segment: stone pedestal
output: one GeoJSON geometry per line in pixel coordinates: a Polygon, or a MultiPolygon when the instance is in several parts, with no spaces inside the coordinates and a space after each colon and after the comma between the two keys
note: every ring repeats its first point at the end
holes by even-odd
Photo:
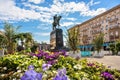
{"type": "Polygon", "coordinates": [[[53,30],[50,34],[50,47],[51,45],[50,49],[53,50],[59,50],[64,46],[63,43],[63,35],[62,31],[63,33],[62,29],[57,29],[53,30]]]}

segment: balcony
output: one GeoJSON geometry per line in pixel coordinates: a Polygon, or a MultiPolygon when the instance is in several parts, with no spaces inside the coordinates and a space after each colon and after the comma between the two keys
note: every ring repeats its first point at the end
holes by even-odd
{"type": "Polygon", "coordinates": [[[101,26],[101,23],[97,23],[96,26],[101,26]]]}
{"type": "Polygon", "coordinates": [[[120,38],[120,32],[119,34],[120,31],[118,30],[116,31],[111,32],[113,31],[111,31],[109,36],[110,40],[111,41],[115,41],[115,40],[120,38]]]}
{"type": "Polygon", "coordinates": [[[113,18],[108,20],[110,23],[113,22],[117,21],[119,19],[117,18],[113,18]]]}
{"type": "Polygon", "coordinates": [[[96,34],[101,33],[101,30],[97,29],[99,30],[94,30],[93,29],[92,34],[96,34]]]}
{"type": "Polygon", "coordinates": [[[101,26],[101,23],[98,23],[94,25],[90,28],[97,28],[101,26]]]}
{"type": "Polygon", "coordinates": [[[84,32],[88,30],[88,28],[86,28],[81,31],[84,32]]]}
{"type": "Polygon", "coordinates": [[[88,37],[88,34],[83,34],[83,37],[86,37],[84,38],[88,37]]]}
{"type": "Polygon", "coordinates": [[[110,41],[116,41],[114,40],[119,39],[119,35],[117,36],[112,36],[108,37],[110,38],[110,41]]]}
{"type": "Polygon", "coordinates": [[[110,25],[110,29],[120,28],[120,25],[118,24],[112,24],[114,25],[110,25]]]}

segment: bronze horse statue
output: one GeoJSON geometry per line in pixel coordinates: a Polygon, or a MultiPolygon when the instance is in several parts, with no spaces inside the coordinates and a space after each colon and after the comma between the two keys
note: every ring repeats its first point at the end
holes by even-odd
{"type": "Polygon", "coordinates": [[[59,16],[55,15],[53,18],[53,20],[54,20],[52,24],[53,30],[57,29],[56,28],[57,25],[59,27],[60,26],[59,22],[62,17],[63,16],[59,16]]]}

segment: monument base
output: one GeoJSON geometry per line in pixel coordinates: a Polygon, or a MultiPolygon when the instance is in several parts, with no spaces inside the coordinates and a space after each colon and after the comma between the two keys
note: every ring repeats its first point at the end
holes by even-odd
{"type": "Polygon", "coordinates": [[[63,44],[63,35],[62,31],[63,33],[62,29],[57,29],[53,30],[50,34],[50,49],[54,51],[56,51],[62,49],[64,45],[63,44]]]}

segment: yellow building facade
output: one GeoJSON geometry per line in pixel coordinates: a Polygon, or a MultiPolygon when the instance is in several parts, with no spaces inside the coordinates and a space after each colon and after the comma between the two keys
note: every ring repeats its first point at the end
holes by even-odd
{"type": "Polygon", "coordinates": [[[109,42],[114,42],[114,41],[119,39],[120,41],[120,5],[119,5],[115,7],[109,10],[108,10],[105,12],[94,17],[95,18],[89,19],[89,20],[82,23],[78,25],[76,25],[69,29],[70,30],[78,27],[79,31],[78,40],[79,38],[79,44],[82,46],[87,46],[91,45],[93,40],[98,34],[103,33],[104,35],[104,45],[106,48],[107,44],[111,43],[109,42]]]}

